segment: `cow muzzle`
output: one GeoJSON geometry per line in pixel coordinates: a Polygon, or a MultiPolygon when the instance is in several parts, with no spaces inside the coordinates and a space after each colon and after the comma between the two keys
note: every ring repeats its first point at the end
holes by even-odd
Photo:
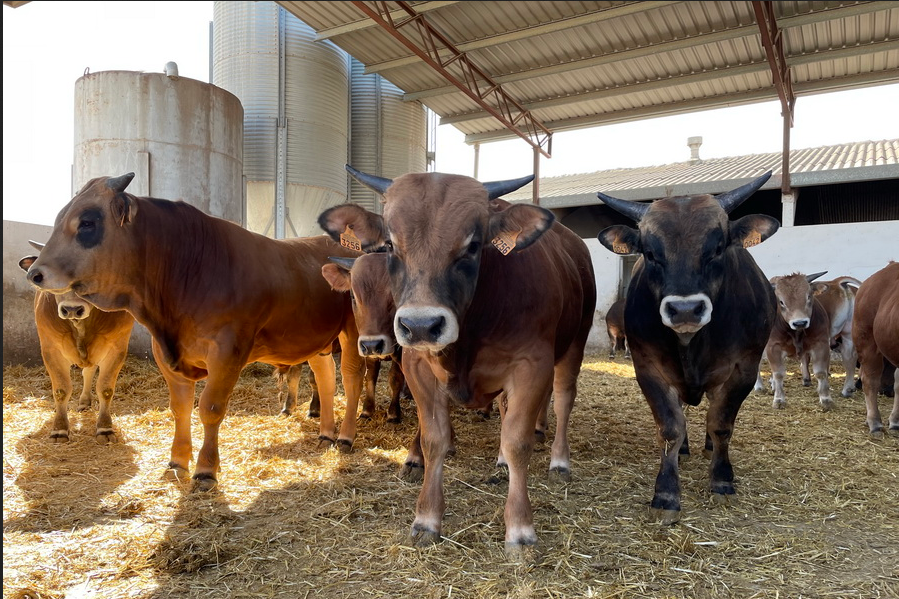
{"type": "Polygon", "coordinates": [[[661,301],[660,312],[663,324],[678,333],[695,333],[710,322],[712,310],[711,300],[704,294],[695,294],[687,296],[667,296],[661,301]]]}
{"type": "Polygon", "coordinates": [[[364,357],[370,357],[383,358],[391,355],[395,345],[392,339],[385,335],[376,335],[366,336],[360,335],[358,342],[358,349],[360,354],[364,357]]]}
{"type": "Polygon", "coordinates": [[[394,329],[396,338],[400,345],[414,349],[436,352],[441,350],[458,339],[459,330],[458,322],[453,314],[447,309],[440,307],[404,307],[397,310],[394,322],[394,329]]]}
{"type": "Polygon", "coordinates": [[[74,320],[81,320],[88,317],[90,311],[88,305],[81,303],[59,303],[58,308],[58,314],[61,319],[74,320]]]}
{"type": "Polygon", "coordinates": [[[789,322],[790,327],[794,330],[806,330],[809,326],[809,319],[796,319],[789,322]]]}

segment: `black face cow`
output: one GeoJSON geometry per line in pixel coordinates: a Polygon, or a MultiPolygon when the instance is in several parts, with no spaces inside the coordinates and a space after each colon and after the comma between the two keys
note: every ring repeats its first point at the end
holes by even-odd
{"type": "Polygon", "coordinates": [[[620,224],[603,230],[598,236],[601,243],[617,254],[641,254],[628,289],[625,310],[625,326],[637,379],[654,415],[661,449],[661,462],[651,506],[665,524],[678,521],[681,509],[678,458],[686,441],[685,417],[682,404],[698,405],[704,393],[709,399],[706,433],[706,450],[711,450],[710,483],[713,498],[723,500],[735,492],[728,448],[738,410],[753,387],[760,359],[775,319],[775,302],[771,286],[745,247],[759,243],[777,231],[778,221],[765,215],[750,215],[731,222],[727,214],[764,184],[770,173],[750,183],[718,196],[706,195],[666,198],[646,205],[597,194],[607,205],[638,222],[637,230],[620,224]]]}
{"type": "Polygon", "coordinates": [[[513,181],[483,184],[469,177],[437,173],[407,174],[393,180],[368,175],[347,167],[356,179],[385,196],[383,218],[356,205],[342,205],[323,212],[318,221],[335,240],[343,236],[369,250],[386,245],[390,288],[397,308],[394,324],[395,337],[403,347],[403,369],[417,405],[424,458],[424,478],[410,537],[418,544],[438,541],[445,509],[442,475],[444,458],[451,446],[449,401],[472,408],[483,407],[502,393],[506,411],[501,426],[500,451],[509,468],[509,490],[505,508],[506,550],[513,557],[522,557],[537,540],[527,489],[527,469],[535,440],[534,429],[551,391],[558,425],[550,462],[551,471],[566,477],[570,469],[567,428],[586,340],[592,324],[596,298],[594,273],[588,248],[582,239],[556,222],[551,212],[533,205],[507,203],[496,198],[531,181],[533,176],[513,181]]]}

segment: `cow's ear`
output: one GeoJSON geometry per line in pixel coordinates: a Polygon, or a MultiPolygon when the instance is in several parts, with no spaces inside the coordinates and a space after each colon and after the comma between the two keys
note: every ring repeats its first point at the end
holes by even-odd
{"type": "Polygon", "coordinates": [[[322,274],[325,279],[335,291],[348,292],[351,288],[351,276],[349,272],[336,264],[332,263],[327,263],[322,266],[321,270],[322,274]]]}
{"type": "Polygon", "coordinates": [[[814,295],[819,295],[827,290],[828,287],[826,283],[820,282],[816,282],[811,285],[812,291],[814,295]]]}
{"type": "Polygon", "coordinates": [[[753,247],[764,241],[774,234],[780,226],[778,221],[774,218],[770,216],[758,214],[752,214],[730,222],[730,231],[731,243],[741,245],[745,248],[753,247]]]}
{"type": "Polygon", "coordinates": [[[370,252],[383,246],[388,241],[382,217],[355,204],[343,204],[328,209],[321,213],[318,219],[319,226],[335,241],[346,247],[360,251],[370,252]]]}
{"type": "Polygon", "coordinates": [[[24,271],[28,271],[31,265],[37,260],[37,256],[26,256],[21,259],[18,264],[24,271]]]}
{"type": "Polygon", "coordinates": [[[133,221],[137,211],[137,206],[133,199],[129,194],[123,193],[117,193],[114,197],[111,204],[112,213],[116,223],[120,226],[124,226],[127,223],[133,221]]]}
{"type": "Polygon", "coordinates": [[[615,225],[605,229],[599,233],[597,237],[601,244],[611,251],[617,254],[637,254],[642,253],[642,245],[640,239],[640,235],[638,230],[624,225],[615,225]]]}
{"type": "Polygon", "coordinates": [[[554,215],[549,211],[543,208],[529,204],[513,204],[508,207],[491,213],[490,218],[488,235],[491,242],[499,251],[505,255],[513,251],[519,251],[529,246],[542,236],[552,225],[555,219],[554,215]]]}

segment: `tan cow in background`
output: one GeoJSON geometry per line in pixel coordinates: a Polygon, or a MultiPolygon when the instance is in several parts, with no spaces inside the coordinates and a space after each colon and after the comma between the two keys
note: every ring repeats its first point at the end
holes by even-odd
{"type": "MultiPolygon", "coordinates": [[[[813,283],[812,288],[815,297],[828,314],[830,321],[830,345],[831,349],[840,353],[846,377],[841,393],[843,397],[851,397],[855,390],[854,377],[857,358],[857,354],[852,337],[852,323],[856,292],[861,284],[861,280],[848,276],[841,276],[829,281],[820,281],[813,283]]],[[[808,360],[804,360],[801,365],[804,381],[809,379],[808,360]]]]}
{"type": "MultiPolygon", "coordinates": [[[[117,378],[126,359],[134,318],[125,311],[103,312],[70,291],[59,296],[38,289],[35,295],[34,307],[35,321],[44,365],[50,378],[55,410],[55,416],[50,435],[51,440],[56,443],[68,442],[70,438],[70,426],[67,412],[68,404],[73,392],[71,366],[75,365],[81,370],[83,385],[77,410],[82,411],[90,409],[92,404],[91,389],[95,375],[99,371],[96,381],[96,389],[99,405],[95,435],[97,442],[104,444],[118,441],[112,426],[110,408],[114,395],[117,378]]],[[[26,256],[19,261],[19,266],[27,272],[38,256],[26,256]]],[[[39,249],[44,246],[31,242],[39,249]]]]}

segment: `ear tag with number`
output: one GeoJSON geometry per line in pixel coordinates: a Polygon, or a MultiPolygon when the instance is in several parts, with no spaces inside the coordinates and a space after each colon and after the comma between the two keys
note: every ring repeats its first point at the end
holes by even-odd
{"type": "Polygon", "coordinates": [[[361,242],[355,235],[349,225],[346,226],[345,232],[340,234],[340,242],[341,246],[357,251],[362,251],[361,242]]]}
{"type": "Polygon", "coordinates": [[[516,245],[517,238],[522,231],[518,231],[513,233],[500,233],[490,241],[503,255],[508,255],[516,245]]]}
{"type": "Polygon", "coordinates": [[[629,245],[625,243],[614,242],[612,243],[614,253],[619,254],[627,254],[631,253],[630,250],[629,245]]]}
{"type": "Polygon", "coordinates": [[[758,231],[754,231],[743,240],[743,247],[748,248],[752,247],[761,243],[761,235],[758,231]]]}

